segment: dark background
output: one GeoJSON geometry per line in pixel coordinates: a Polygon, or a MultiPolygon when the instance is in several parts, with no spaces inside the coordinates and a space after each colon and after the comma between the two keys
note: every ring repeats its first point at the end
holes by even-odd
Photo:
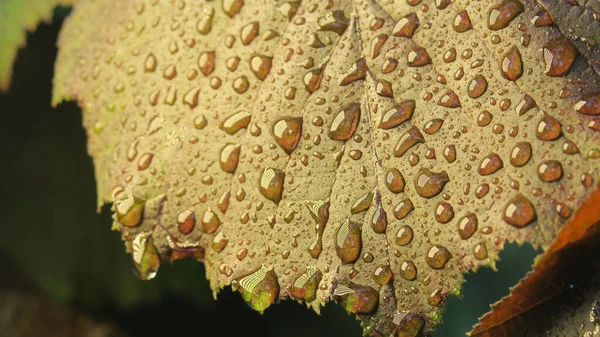
{"type": "MultiPolygon", "coordinates": [[[[67,12],[63,9],[56,12],[53,24],[40,26],[35,33],[28,35],[27,47],[19,52],[9,93],[0,95],[0,287],[33,290],[55,302],[67,305],[100,320],[111,321],[132,337],[156,335],[235,336],[361,336],[361,329],[357,321],[333,303],[324,308],[321,317],[293,301],[285,301],[268,309],[262,316],[248,308],[239,295],[227,290],[222,291],[215,302],[204,275],[204,266],[194,261],[184,261],[162,266],[156,278],[150,281],[139,281],[132,275],[130,257],[126,255],[118,233],[110,231],[111,217],[108,205],[96,214],[95,182],[92,162],[86,151],[86,137],[79,108],[74,103],[64,103],[55,109],[50,106],[53,66],[56,53],[55,43],[62,19],[67,12]]],[[[530,268],[536,253],[531,247],[511,244],[501,255],[495,272],[488,268],[466,275],[462,298],[450,298],[444,320],[433,336],[463,336],[492,303],[504,296],[530,268]]]]}

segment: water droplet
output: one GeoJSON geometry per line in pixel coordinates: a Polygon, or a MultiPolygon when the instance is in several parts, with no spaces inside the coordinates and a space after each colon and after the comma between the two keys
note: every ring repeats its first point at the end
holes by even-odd
{"type": "Polygon", "coordinates": [[[323,17],[319,17],[317,20],[318,25],[320,26],[319,31],[331,31],[341,36],[346,30],[349,24],[350,19],[346,18],[343,10],[337,10],[327,14],[327,15],[323,17]]]}
{"type": "Polygon", "coordinates": [[[503,168],[503,162],[498,154],[494,153],[491,153],[483,159],[480,163],[478,169],[478,173],[483,176],[489,175],[494,173],[503,168]]]}
{"type": "Polygon", "coordinates": [[[224,12],[230,17],[232,17],[239,13],[239,12],[244,4],[244,0],[223,0],[222,7],[224,12]]]}
{"type": "Polygon", "coordinates": [[[220,126],[220,129],[231,135],[232,135],[239,131],[240,129],[247,128],[251,120],[251,116],[250,112],[246,111],[238,111],[223,121],[220,126]]]}
{"type": "Polygon", "coordinates": [[[118,221],[120,224],[126,227],[133,227],[137,226],[141,223],[143,215],[145,203],[144,201],[137,199],[133,197],[130,197],[125,199],[117,201],[116,204],[116,213],[118,221]]]}
{"type": "Polygon", "coordinates": [[[345,141],[349,139],[353,136],[358,124],[360,117],[360,104],[356,103],[353,103],[348,106],[339,112],[334,118],[330,128],[329,135],[330,139],[345,141]]]}
{"type": "MultiPolygon", "coordinates": [[[[149,280],[154,278],[159,268],[160,264],[160,255],[154,244],[154,241],[152,237],[148,237],[143,245],[143,252],[141,251],[136,252],[136,245],[134,241],[134,259],[137,260],[135,265],[136,271],[136,276],[143,280],[149,280]],[[140,257],[136,259],[135,256],[138,253],[140,257]]],[[[141,233],[137,238],[136,239],[141,237],[141,233]]]]}
{"type": "Polygon", "coordinates": [[[472,29],[472,25],[469,17],[467,12],[464,10],[462,11],[461,11],[456,15],[452,26],[455,31],[461,33],[469,30],[472,29]]]}
{"type": "Polygon", "coordinates": [[[515,81],[521,77],[523,72],[523,64],[521,55],[519,50],[516,46],[512,46],[510,50],[506,53],[502,59],[501,64],[501,68],[503,77],[511,81],[515,81]]]}
{"type": "Polygon", "coordinates": [[[473,250],[473,254],[476,259],[481,260],[485,259],[488,255],[486,246],[484,242],[482,242],[475,245],[473,250]]]}
{"type": "Polygon", "coordinates": [[[198,60],[198,66],[201,72],[206,76],[210,74],[214,71],[215,63],[215,52],[213,51],[208,51],[200,54],[198,60]]]}
{"type": "Polygon", "coordinates": [[[232,85],[233,89],[239,94],[242,94],[246,92],[249,87],[249,83],[248,78],[244,75],[241,76],[235,79],[232,85]]]}
{"type": "Polygon", "coordinates": [[[224,235],[222,232],[218,232],[220,233],[216,234],[214,238],[213,237],[212,247],[216,252],[220,252],[224,250],[224,249],[227,245],[229,241],[224,235]]]}
{"type": "Polygon", "coordinates": [[[435,217],[437,221],[444,224],[452,220],[454,216],[454,212],[453,208],[449,203],[445,202],[440,202],[436,205],[435,212],[435,217]]]}
{"type": "Polygon", "coordinates": [[[585,115],[591,115],[595,116],[600,115],[600,94],[596,95],[580,101],[576,103],[574,107],[576,111],[585,115]]]}
{"type": "Polygon", "coordinates": [[[214,212],[209,208],[207,208],[201,220],[201,224],[203,232],[208,233],[212,233],[216,231],[221,224],[221,222],[216,213],[214,212]]]}
{"type": "Polygon", "coordinates": [[[220,166],[223,171],[230,173],[234,173],[237,168],[239,160],[241,145],[237,144],[228,143],[221,151],[220,158],[220,166]]]}
{"type": "Polygon", "coordinates": [[[207,124],[207,121],[204,115],[200,115],[194,119],[194,127],[199,130],[204,128],[207,124]]]}
{"type": "Polygon", "coordinates": [[[511,21],[519,15],[524,12],[524,7],[522,3],[518,0],[502,0],[501,3],[491,8],[488,19],[488,28],[495,31],[502,29],[507,27],[511,21]]]}
{"type": "Polygon", "coordinates": [[[414,182],[415,189],[420,196],[426,198],[430,198],[435,196],[439,194],[443,189],[446,183],[449,182],[449,178],[448,174],[444,171],[440,172],[434,172],[426,168],[420,168],[418,173],[414,182]]]}
{"type": "Polygon", "coordinates": [[[316,293],[323,276],[322,272],[313,266],[308,266],[305,272],[297,277],[292,283],[292,285],[289,290],[290,290],[290,295],[296,299],[303,300],[307,303],[311,303],[316,297],[316,293]]]}
{"type": "Polygon", "coordinates": [[[258,34],[259,28],[259,23],[255,21],[250,23],[249,23],[242,28],[240,32],[240,38],[243,44],[246,45],[250,44],[258,34]]]}
{"type": "Polygon", "coordinates": [[[353,285],[347,286],[341,285],[337,285],[333,294],[336,301],[340,303],[345,310],[351,313],[364,315],[373,313],[377,309],[379,301],[379,292],[373,288],[368,286],[353,285]]]}
{"type": "Polygon", "coordinates": [[[562,132],[561,125],[555,118],[545,113],[543,117],[538,125],[536,131],[536,137],[541,140],[548,141],[552,141],[557,139],[562,136],[562,132]]]}
{"type": "Polygon", "coordinates": [[[178,228],[179,232],[183,234],[187,234],[191,233],[195,226],[196,221],[195,218],[195,213],[191,210],[187,210],[182,212],[178,215],[178,228]]]}
{"type": "Polygon", "coordinates": [[[560,162],[556,160],[547,160],[538,165],[537,174],[539,179],[545,182],[552,182],[560,179],[563,175],[563,171],[562,166],[560,162]]]}
{"type": "Polygon", "coordinates": [[[392,271],[390,267],[391,266],[384,265],[386,266],[381,266],[376,269],[373,275],[373,279],[380,285],[382,285],[382,286],[391,282],[393,275],[392,271]]]}
{"type": "Polygon", "coordinates": [[[410,148],[419,143],[424,143],[424,137],[416,126],[414,126],[402,135],[394,149],[394,157],[402,157],[410,148]]]}
{"type": "Polygon", "coordinates": [[[424,48],[420,47],[417,47],[408,53],[407,58],[408,65],[411,67],[420,67],[431,64],[431,59],[427,52],[424,48]]]}
{"type": "Polygon", "coordinates": [[[476,215],[472,213],[468,213],[468,214],[462,217],[458,222],[458,228],[459,236],[464,240],[469,239],[476,231],[478,227],[478,220],[476,215]]]}
{"type": "Polygon", "coordinates": [[[415,279],[417,275],[417,270],[416,266],[412,261],[408,260],[402,262],[400,269],[400,275],[403,279],[411,281],[415,279]]]}
{"type": "Polygon", "coordinates": [[[456,159],[456,150],[454,145],[449,145],[444,148],[443,157],[446,159],[448,163],[453,163],[456,159]]]}
{"type": "Polygon", "coordinates": [[[569,38],[563,36],[563,37],[549,42],[543,46],[543,54],[545,65],[545,73],[549,76],[563,76],[568,72],[577,55],[577,50],[569,38]]]}
{"type": "Polygon", "coordinates": [[[408,244],[412,241],[413,237],[413,229],[408,225],[403,225],[398,231],[395,238],[395,243],[400,246],[404,246],[408,244]]]}
{"type": "Polygon", "coordinates": [[[398,204],[394,209],[394,217],[399,220],[405,218],[408,214],[414,210],[414,206],[412,202],[409,198],[406,198],[401,201],[398,204]]]}
{"type": "Polygon", "coordinates": [[[471,81],[468,87],[467,92],[469,96],[470,97],[474,99],[479,97],[485,93],[487,89],[488,84],[487,81],[483,75],[476,75],[471,81]]]}
{"type": "Polygon", "coordinates": [[[212,23],[214,15],[214,8],[210,6],[205,6],[207,7],[203,8],[202,14],[199,20],[197,21],[196,28],[199,33],[205,35],[209,33],[211,31],[212,27],[212,23]]]}
{"type": "Polygon", "coordinates": [[[404,191],[405,181],[400,171],[396,168],[386,169],[385,178],[385,184],[389,191],[396,194],[404,191]]]}
{"type": "Polygon", "coordinates": [[[319,68],[314,70],[313,70],[306,73],[303,79],[305,85],[305,89],[307,92],[312,94],[314,92],[320,87],[320,85],[323,73],[323,68],[319,68]]]}
{"type": "Polygon", "coordinates": [[[272,57],[269,57],[261,55],[256,55],[250,59],[250,67],[255,76],[261,81],[265,79],[270,72],[272,65],[272,57]]]}
{"type": "Polygon", "coordinates": [[[455,92],[451,90],[448,90],[440,99],[438,102],[438,105],[449,108],[456,108],[461,107],[461,104],[459,99],[455,92]]]}
{"type": "MultiPolygon", "coordinates": [[[[425,320],[418,314],[404,311],[396,313],[393,318],[393,322],[396,326],[392,332],[392,336],[406,337],[414,337],[421,336],[425,325],[425,320]]],[[[450,0],[436,0],[436,3],[440,3],[443,7],[446,3],[446,2],[450,3],[450,0]]]]}
{"type": "Polygon", "coordinates": [[[371,205],[372,204],[373,196],[374,196],[372,192],[368,192],[362,196],[357,199],[354,203],[351,208],[351,213],[354,214],[367,210],[371,205]]]}
{"type": "Polygon", "coordinates": [[[373,39],[371,43],[370,53],[371,59],[374,59],[378,57],[380,53],[380,51],[382,47],[389,37],[387,34],[380,34],[373,39]]]}
{"type": "Polygon", "coordinates": [[[339,227],[336,233],[335,240],[335,246],[337,255],[344,264],[354,263],[358,259],[362,247],[361,228],[360,224],[347,220],[339,226],[339,227]]]}
{"type": "Polygon", "coordinates": [[[157,61],[155,56],[151,53],[147,56],[147,57],[144,64],[144,68],[146,72],[154,72],[156,69],[157,65],[157,61]]]}
{"type": "Polygon", "coordinates": [[[387,215],[384,209],[383,209],[380,204],[379,206],[375,211],[372,217],[371,223],[371,227],[375,233],[376,233],[380,234],[385,233],[387,226],[388,222],[387,221],[387,215]]]}
{"type": "Polygon", "coordinates": [[[276,122],[273,127],[273,134],[276,141],[284,150],[287,154],[291,154],[291,153],[296,147],[300,138],[302,129],[302,117],[292,117],[288,118],[284,118],[276,122]]]}
{"type": "Polygon", "coordinates": [[[558,202],[555,206],[555,210],[560,217],[564,219],[568,219],[572,214],[572,211],[570,207],[564,203],[558,202]]]}
{"type": "Polygon", "coordinates": [[[256,271],[246,276],[241,277],[233,281],[232,285],[235,290],[239,291],[242,297],[251,308],[261,313],[277,300],[279,295],[280,289],[277,276],[273,270],[264,266],[256,271]]]}
{"type": "Polygon", "coordinates": [[[263,171],[259,183],[259,190],[262,195],[266,198],[272,201],[278,205],[282,197],[285,174],[282,170],[266,167],[263,171]]]}
{"type": "Polygon", "coordinates": [[[153,158],[153,154],[149,153],[144,153],[140,158],[138,162],[138,170],[141,171],[147,169],[151,163],[153,158]]]}
{"type": "Polygon", "coordinates": [[[418,17],[416,13],[410,13],[399,20],[396,24],[393,29],[392,34],[397,37],[403,37],[412,38],[415,30],[419,27],[420,23],[418,17]]]}
{"type": "Polygon", "coordinates": [[[532,155],[532,148],[530,142],[520,142],[516,144],[511,153],[510,162],[513,166],[517,167],[521,167],[525,165],[530,159],[532,155]]]}
{"type": "Polygon", "coordinates": [[[389,129],[397,126],[410,119],[411,119],[415,109],[415,100],[406,100],[403,101],[395,107],[389,110],[383,114],[380,122],[379,127],[383,129],[389,129]]]}
{"type": "Polygon", "coordinates": [[[532,203],[522,194],[518,194],[509,201],[506,205],[503,212],[503,220],[510,225],[514,226],[518,228],[522,228],[534,221],[536,218],[536,212],[534,207],[532,203]]]}
{"type": "Polygon", "coordinates": [[[423,128],[423,131],[427,134],[431,135],[434,134],[439,131],[439,130],[443,124],[444,120],[442,119],[437,118],[431,120],[427,122],[423,128]]]}
{"type": "Polygon", "coordinates": [[[440,245],[432,245],[429,249],[425,258],[426,263],[432,268],[439,269],[443,268],[448,261],[452,256],[450,252],[444,247],[440,245]]]}
{"type": "Polygon", "coordinates": [[[340,83],[341,86],[345,86],[356,81],[365,79],[367,71],[366,59],[362,58],[354,63],[340,83]]]}

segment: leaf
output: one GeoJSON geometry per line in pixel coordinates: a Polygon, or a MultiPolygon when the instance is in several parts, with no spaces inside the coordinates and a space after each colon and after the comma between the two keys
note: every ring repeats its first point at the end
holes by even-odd
{"type": "Polygon", "coordinates": [[[335,300],[360,318],[370,334],[413,336],[431,329],[440,317],[441,305],[450,293],[459,293],[463,273],[483,265],[493,265],[506,240],[546,247],[597,185],[600,147],[596,115],[600,114],[598,74],[557,25],[542,19],[546,10],[536,2],[499,1],[495,4],[440,1],[411,1],[395,3],[380,1],[228,1],[102,1],[78,2],[60,36],[53,104],[65,98],[77,100],[83,109],[89,151],[95,162],[99,204],[114,201],[114,229],[120,230],[142,278],[153,278],[161,262],[190,257],[205,261],[208,277],[215,292],[229,284],[239,291],[251,307],[261,312],[279,299],[293,298],[318,311],[325,302],[335,300]]]}
{"type": "Polygon", "coordinates": [[[24,46],[25,42],[25,31],[33,31],[39,22],[46,22],[50,20],[52,15],[52,11],[56,5],[71,5],[75,0],[3,0],[0,4],[0,31],[2,31],[0,42],[1,47],[0,50],[0,92],[8,90],[12,74],[12,68],[18,49],[24,46]]]}
{"type": "Polygon", "coordinates": [[[590,270],[597,271],[596,252],[600,236],[600,224],[592,221],[600,216],[600,211],[597,207],[600,195],[597,190],[581,207],[577,214],[573,217],[538,261],[531,272],[512,289],[511,294],[492,306],[492,311],[482,317],[471,333],[472,337],[495,336],[525,336],[525,328],[534,325],[541,325],[538,319],[532,317],[546,317],[550,315],[539,313],[552,310],[556,303],[566,302],[565,298],[573,298],[572,290],[575,284],[582,283],[586,284],[590,283],[587,278],[597,279],[598,275],[590,270]]]}

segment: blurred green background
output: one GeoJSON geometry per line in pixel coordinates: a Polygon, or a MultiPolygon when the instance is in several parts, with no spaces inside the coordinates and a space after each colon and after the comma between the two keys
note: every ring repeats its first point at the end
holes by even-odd
{"type": "MultiPolygon", "coordinates": [[[[36,32],[28,36],[27,47],[19,52],[11,89],[8,94],[0,94],[0,199],[0,286],[32,289],[59,303],[67,304],[96,318],[111,321],[132,337],[156,335],[235,336],[361,336],[361,330],[357,321],[337,305],[329,304],[319,316],[294,302],[286,301],[269,309],[262,316],[248,308],[239,295],[225,289],[214,301],[205,277],[203,264],[192,261],[183,261],[163,266],[153,281],[140,281],[132,275],[130,257],[126,255],[118,233],[110,231],[111,220],[109,208],[105,206],[100,214],[96,213],[95,183],[92,162],[86,151],[86,136],[81,124],[81,113],[75,104],[63,104],[54,110],[50,105],[53,65],[56,54],[55,43],[62,19],[69,11],[62,9],[56,11],[52,25],[41,25],[36,32]]],[[[529,246],[508,245],[497,265],[499,272],[495,273],[488,268],[466,275],[462,298],[450,298],[442,326],[432,336],[463,336],[491,304],[509,292],[508,287],[514,285],[529,270],[536,252],[529,246]]]]}

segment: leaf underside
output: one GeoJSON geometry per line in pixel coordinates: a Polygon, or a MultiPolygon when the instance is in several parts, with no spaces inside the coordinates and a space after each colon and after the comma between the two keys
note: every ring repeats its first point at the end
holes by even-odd
{"type": "Polygon", "coordinates": [[[66,98],[80,102],[96,171],[99,203],[114,202],[114,228],[120,230],[142,279],[154,276],[161,261],[191,258],[203,259],[214,292],[231,284],[253,308],[261,312],[278,299],[295,298],[315,309],[334,299],[360,318],[367,333],[410,337],[433,327],[447,295],[459,292],[464,272],[493,264],[506,241],[546,247],[598,184],[600,91],[594,45],[582,46],[575,33],[567,38],[546,8],[534,1],[469,2],[465,1],[307,1],[230,0],[206,1],[105,1],[79,0],[61,32],[54,84],[54,104],[66,98]]]}

